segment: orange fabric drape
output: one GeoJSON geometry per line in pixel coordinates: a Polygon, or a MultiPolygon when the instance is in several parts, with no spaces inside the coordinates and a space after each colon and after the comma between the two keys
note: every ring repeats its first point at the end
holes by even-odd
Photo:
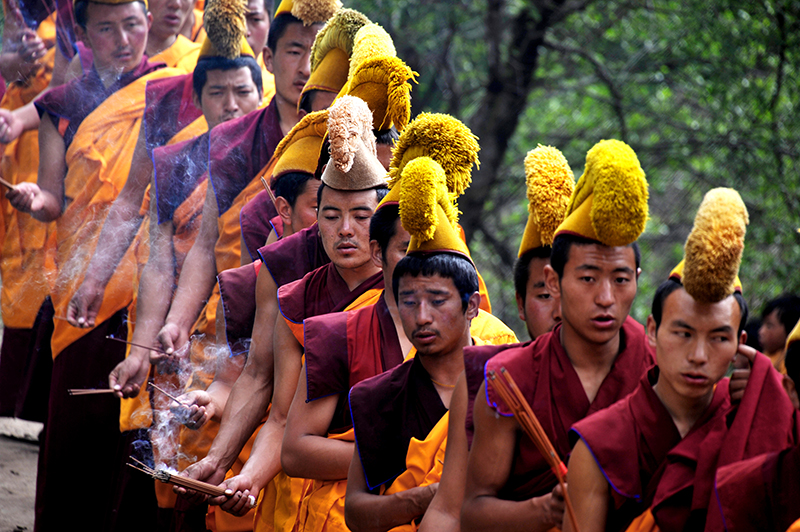
{"type": "Polygon", "coordinates": [[[166,49],[162,51],[150,58],[151,63],[165,63],[167,67],[179,69],[181,74],[185,74],[192,73],[196,65],[200,51],[201,43],[194,42],[180,34],[178,34],[174,43],[166,49]]]}

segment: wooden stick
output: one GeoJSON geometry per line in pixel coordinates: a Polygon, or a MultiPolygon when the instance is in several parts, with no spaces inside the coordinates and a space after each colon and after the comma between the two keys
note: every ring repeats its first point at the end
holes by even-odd
{"type": "Polygon", "coordinates": [[[261,176],[260,179],[272,202],[277,208],[276,202],[276,198],[273,192],[269,186],[263,176],[261,176]]]}
{"type": "Polygon", "coordinates": [[[177,398],[166,391],[155,384],[149,381],[148,385],[153,388],[165,395],[169,398],[178,403],[182,405],[183,403],[177,399],[177,398]]]}
{"type": "Polygon", "coordinates": [[[68,394],[73,396],[84,395],[104,394],[115,393],[115,390],[111,389],[68,389],[68,394]]]}
{"type": "Polygon", "coordinates": [[[164,350],[160,348],[154,347],[149,347],[145,345],[136,343],[119,338],[110,335],[105,338],[111,340],[112,340],[128,344],[133,346],[138,347],[149,350],[152,350],[164,354],[169,354],[164,350]]]}
{"type": "Polygon", "coordinates": [[[579,532],[577,521],[572,504],[567,491],[566,482],[567,469],[530,406],[508,371],[502,366],[499,376],[495,371],[489,371],[490,383],[503,401],[512,412],[522,428],[534,443],[555,474],[562,489],[568,516],[575,531],[579,532]]]}

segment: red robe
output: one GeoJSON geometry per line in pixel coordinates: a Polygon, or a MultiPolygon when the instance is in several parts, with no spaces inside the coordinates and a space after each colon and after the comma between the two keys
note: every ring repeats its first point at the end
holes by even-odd
{"type": "Polygon", "coordinates": [[[252,260],[256,260],[258,256],[258,250],[263,247],[271,231],[275,231],[276,235],[281,236],[283,228],[279,216],[276,221],[277,213],[271,199],[265,190],[262,190],[242,208],[240,215],[240,222],[242,237],[252,260]]]}
{"type": "Polygon", "coordinates": [[[310,227],[302,230],[287,238],[258,249],[258,256],[267,268],[275,283],[279,287],[301,278],[308,273],[330,262],[322,244],[318,226],[315,224],[310,227]]]}
{"type": "MultiPolygon", "coordinates": [[[[572,424],[619,401],[635,389],[641,377],[655,362],[642,325],[628,316],[621,330],[621,349],[609,373],[601,385],[594,400],[589,402],[579,378],[560,341],[560,325],[553,331],[524,346],[506,349],[489,360],[485,366],[486,372],[505,367],[514,379],[535,413],[562,460],[566,463],[571,450],[568,432],[572,424]]],[[[499,494],[500,499],[523,500],[551,492],[557,483],[557,479],[533,442],[526,435],[520,435],[509,480],[499,494]]],[[[486,397],[488,404],[504,416],[513,415],[487,382],[486,397]]],[[[467,354],[484,348],[465,348],[467,354]]]]}
{"type": "Polygon", "coordinates": [[[156,211],[158,215],[158,223],[172,222],[177,209],[183,204],[200,184],[207,179],[208,132],[199,136],[180,143],[155,148],[152,153],[154,172],[156,211]]]}
{"type": "Polygon", "coordinates": [[[146,87],[146,102],[144,118],[145,138],[148,152],[152,154],[152,150],[156,147],[166,145],[176,134],[202,115],[202,111],[193,105],[193,74],[184,74],[167,78],[149,81],[146,87]]]}

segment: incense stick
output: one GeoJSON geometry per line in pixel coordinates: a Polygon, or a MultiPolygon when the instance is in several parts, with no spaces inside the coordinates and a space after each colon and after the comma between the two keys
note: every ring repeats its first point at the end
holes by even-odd
{"type": "Polygon", "coordinates": [[[111,393],[112,394],[116,392],[115,390],[111,389],[68,389],[68,394],[72,396],[84,395],[107,394],[111,393]]]}
{"type": "Polygon", "coordinates": [[[155,384],[149,381],[148,385],[153,388],[165,395],[169,398],[178,403],[182,405],[183,405],[183,403],[177,399],[177,398],[166,391],[155,384]]]}
{"type": "Polygon", "coordinates": [[[112,340],[128,344],[132,346],[155,351],[160,353],[170,355],[166,351],[160,348],[156,347],[149,347],[145,345],[136,343],[119,338],[110,335],[105,338],[111,340],[112,340]]]}
{"type": "Polygon", "coordinates": [[[0,179],[0,184],[2,184],[4,186],[13,190],[17,188],[17,186],[4,179],[1,176],[0,179]]]}
{"type": "Polygon", "coordinates": [[[136,464],[127,463],[127,465],[152,477],[162,482],[167,483],[181,487],[214,497],[225,495],[227,490],[224,488],[176,474],[172,474],[165,470],[156,470],[148,466],[135,458],[131,457],[136,464]]]}
{"type": "Polygon", "coordinates": [[[271,200],[274,205],[276,205],[276,198],[273,192],[267,183],[263,176],[261,176],[260,179],[271,200]]]}
{"type": "Polygon", "coordinates": [[[533,412],[524,396],[505,367],[501,367],[499,376],[495,371],[489,371],[490,383],[503,401],[512,412],[522,428],[534,443],[555,474],[562,488],[567,512],[573,529],[578,532],[577,520],[567,490],[565,480],[567,469],[548,437],[536,416],[533,412]]]}

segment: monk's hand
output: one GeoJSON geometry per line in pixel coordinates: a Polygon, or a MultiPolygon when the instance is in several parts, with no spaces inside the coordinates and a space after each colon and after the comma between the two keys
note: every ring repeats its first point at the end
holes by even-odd
{"type": "Polygon", "coordinates": [[[140,348],[132,347],[130,355],[122,361],[110,372],[108,381],[110,387],[119,398],[130,398],[138,395],[142,385],[146,379],[150,369],[150,364],[146,350],[140,348]]]}
{"type": "Polygon", "coordinates": [[[560,484],[558,484],[551,493],[542,497],[544,505],[544,509],[548,517],[551,526],[560,528],[563,518],[565,507],[564,493],[560,484]]]}
{"type": "Polygon", "coordinates": [[[97,316],[103,301],[105,286],[93,280],[88,272],[83,282],[70,300],[66,313],[67,322],[72,326],[82,328],[91,328],[95,326],[97,316]]]}
{"type": "Polygon", "coordinates": [[[752,363],[755,362],[756,350],[744,343],[740,343],[733,361],[733,371],[730,378],[729,385],[729,392],[732,404],[738,404],[742,399],[750,376],[752,363]]]}
{"type": "Polygon", "coordinates": [[[24,125],[22,121],[13,112],[6,109],[0,109],[0,142],[5,143],[9,143],[18,138],[22,134],[24,125]]]}
{"type": "MultiPolygon", "coordinates": [[[[7,191],[6,196],[12,206],[19,211],[29,213],[37,212],[44,207],[44,198],[43,193],[37,184],[28,182],[18,183],[13,189],[7,191]]],[[[0,125],[0,131],[2,131],[2,125],[0,125]]]]}
{"type": "MultiPolygon", "coordinates": [[[[157,339],[165,353],[158,354],[159,358],[172,355],[179,356],[188,356],[188,349],[183,348],[189,344],[189,337],[188,332],[181,329],[177,324],[168,322],[162,328],[157,335],[157,339]]],[[[151,354],[151,363],[154,362],[151,354]]]]}
{"type": "MultiPolygon", "coordinates": [[[[209,456],[187,467],[181,474],[189,478],[220,486],[225,477],[226,471],[221,469],[209,456]]],[[[172,490],[183,498],[194,504],[199,504],[207,501],[210,503],[211,501],[219,498],[210,499],[208,495],[202,494],[192,490],[188,490],[182,487],[174,486],[172,490]]]]}
{"type": "Polygon", "coordinates": [[[208,392],[200,390],[194,390],[178,397],[182,405],[171,408],[172,412],[180,422],[190,429],[196,430],[202,427],[206,422],[212,418],[216,409],[211,396],[208,392]]]}
{"type": "Polygon", "coordinates": [[[17,57],[20,59],[14,67],[20,80],[26,80],[32,77],[40,68],[39,60],[44,57],[47,51],[45,44],[39,36],[32,30],[26,28],[20,35],[17,47],[17,57]]]}
{"type": "Polygon", "coordinates": [[[209,504],[219,505],[223,510],[237,516],[243,516],[251,509],[255,507],[260,488],[254,485],[252,479],[247,475],[239,474],[223,482],[226,489],[225,496],[214,498],[209,500],[209,504]]]}

